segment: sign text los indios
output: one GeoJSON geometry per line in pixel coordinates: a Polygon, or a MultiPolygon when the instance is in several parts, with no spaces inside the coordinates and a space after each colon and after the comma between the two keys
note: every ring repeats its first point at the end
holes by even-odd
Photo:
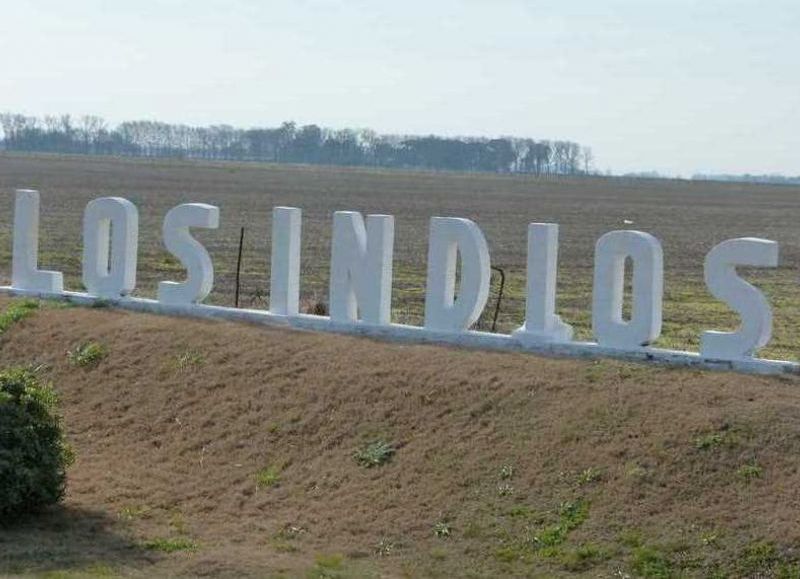
{"type": "Polygon", "coordinates": [[[654,348],[649,345],[660,335],[662,321],[663,257],[660,242],[649,233],[627,230],[612,231],[602,236],[596,243],[592,306],[592,327],[596,342],[572,342],[572,328],[555,313],[558,240],[558,224],[532,223],[528,225],[526,310],[523,324],[509,336],[470,331],[488,301],[490,282],[490,258],[486,239],[475,223],[463,218],[435,217],[430,220],[424,322],[423,328],[390,323],[394,217],[343,211],[334,213],[330,278],[330,317],[298,313],[301,233],[301,209],[280,206],[273,209],[270,301],[268,310],[243,310],[202,304],[213,286],[213,263],[207,251],[191,234],[191,228],[217,229],[220,216],[219,207],[197,203],[181,204],[168,211],[163,222],[163,243],[186,269],[186,280],[159,282],[157,300],[130,297],[136,281],[138,234],[138,210],[130,201],[119,197],[98,198],[88,203],[84,213],[82,271],[85,293],[64,291],[62,273],[38,269],[39,193],[32,190],[17,190],[14,220],[12,283],[4,292],[87,301],[103,299],[130,309],[257,321],[318,330],[363,334],[390,339],[439,342],[497,349],[527,350],[560,355],[620,357],[766,373],[800,371],[796,363],[754,358],[757,351],[766,345],[771,337],[772,313],[763,293],[736,274],[736,266],[775,267],[778,262],[778,243],[760,238],[732,238],[710,249],[704,264],[706,288],[741,317],[741,326],[734,332],[707,331],[702,333],[700,354],[654,348]],[[623,319],[624,266],[629,258],[632,264],[632,309],[629,319],[623,319]],[[456,292],[456,273],[460,261],[460,278],[456,292]]]}

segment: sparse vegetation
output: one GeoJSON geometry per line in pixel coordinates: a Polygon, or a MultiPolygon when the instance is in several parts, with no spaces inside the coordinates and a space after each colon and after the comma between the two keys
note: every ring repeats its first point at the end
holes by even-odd
{"type": "Polygon", "coordinates": [[[386,537],[382,537],[379,541],[376,546],[376,552],[379,556],[383,557],[391,555],[395,548],[395,544],[390,538],[386,537]]]}
{"type": "Polygon", "coordinates": [[[39,302],[35,300],[24,299],[13,301],[0,316],[0,334],[6,332],[12,325],[29,316],[39,308],[39,302]]]}
{"type": "Polygon", "coordinates": [[[288,553],[297,551],[298,549],[295,542],[307,532],[307,530],[301,526],[292,524],[287,524],[278,531],[272,538],[270,542],[273,547],[278,551],[288,553]]]}
{"type": "Polygon", "coordinates": [[[724,424],[720,429],[700,434],[694,438],[694,445],[697,450],[706,451],[710,451],[722,448],[733,448],[739,445],[748,435],[746,427],[734,427],[728,424],[724,424]]]}
{"type": "Polygon", "coordinates": [[[179,371],[187,371],[199,367],[204,363],[205,359],[202,353],[192,350],[185,350],[176,356],[174,360],[174,366],[179,371]]]}
{"type": "Polygon", "coordinates": [[[721,446],[725,440],[723,434],[715,432],[696,437],[694,443],[696,449],[703,450],[709,450],[721,446]]]}
{"type": "Polygon", "coordinates": [[[579,485],[585,485],[593,483],[598,481],[602,479],[603,474],[601,470],[593,467],[588,467],[579,474],[577,481],[579,485]]]}
{"type": "Polygon", "coordinates": [[[650,475],[650,473],[647,468],[635,462],[633,462],[626,465],[625,472],[625,476],[632,481],[637,482],[642,482],[647,480],[650,475]]]}
{"type": "Polygon", "coordinates": [[[395,453],[394,447],[383,440],[377,440],[367,444],[363,447],[359,449],[354,453],[354,457],[358,464],[364,467],[369,468],[383,465],[389,461],[395,453]]]}
{"type": "Polygon", "coordinates": [[[568,501],[559,505],[558,514],[558,522],[552,525],[546,527],[534,536],[534,541],[537,547],[541,548],[558,546],[564,542],[568,534],[583,523],[588,515],[588,503],[581,499],[574,501],[568,501]]]}
{"type": "Polygon", "coordinates": [[[258,471],[255,476],[257,488],[261,489],[273,487],[279,485],[281,474],[281,468],[276,465],[270,465],[263,468],[258,471]]]}
{"type": "Polygon", "coordinates": [[[197,543],[186,537],[173,537],[163,538],[149,539],[142,544],[145,549],[166,553],[171,553],[183,551],[195,551],[199,549],[197,543]]]}
{"type": "Polygon", "coordinates": [[[499,475],[501,480],[508,480],[512,478],[514,474],[514,469],[512,465],[503,465],[500,469],[499,475]]]}
{"type": "Polygon", "coordinates": [[[755,462],[743,465],[737,470],[737,474],[743,479],[748,482],[752,481],[752,480],[761,478],[763,474],[763,469],[757,464],[755,462]]]}
{"type": "Polygon", "coordinates": [[[452,527],[448,522],[444,521],[439,521],[434,525],[433,530],[435,536],[441,538],[447,538],[451,536],[452,532],[452,527]]]}
{"type": "Polygon", "coordinates": [[[174,508],[171,513],[168,522],[168,524],[172,532],[179,535],[187,535],[187,527],[185,519],[182,513],[179,509],[174,508]]]}
{"type": "Polygon", "coordinates": [[[122,508],[118,513],[118,518],[125,521],[131,521],[146,517],[153,510],[149,507],[140,505],[129,505],[122,508]]]}
{"type": "Polygon", "coordinates": [[[96,366],[103,359],[108,355],[108,349],[102,344],[95,341],[91,341],[82,344],[71,350],[67,354],[70,364],[77,367],[87,368],[96,366]]]}
{"type": "Polygon", "coordinates": [[[559,561],[565,570],[574,571],[582,571],[590,569],[596,565],[608,559],[611,556],[607,550],[597,545],[589,543],[577,547],[573,549],[564,550],[559,557],[559,561]]]}
{"type": "Polygon", "coordinates": [[[502,497],[508,496],[513,494],[514,490],[513,486],[507,483],[503,483],[498,486],[498,495],[502,497]]]}
{"type": "Polygon", "coordinates": [[[314,299],[306,300],[301,304],[301,311],[306,314],[320,316],[325,316],[329,315],[329,310],[328,306],[325,302],[314,299]]]}
{"type": "Polygon", "coordinates": [[[334,554],[332,555],[319,555],[316,557],[315,564],[308,575],[308,579],[344,579],[344,558],[340,555],[334,554]]]}
{"type": "Polygon", "coordinates": [[[634,549],[631,567],[632,571],[641,577],[657,579],[668,579],[673,577],[673,571],[671,563],[664,553],[652,547],[644,546],[639,546],[634,549]]]}

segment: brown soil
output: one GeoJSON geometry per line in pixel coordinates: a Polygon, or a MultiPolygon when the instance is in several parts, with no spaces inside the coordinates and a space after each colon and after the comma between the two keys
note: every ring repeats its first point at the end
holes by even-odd
{"type": "Polygon", "coordinates": [[[58,389],[69,438],[77,453],[64,505],[13,528],[0,529],[0,572],[97,571],[147,575],[364,576],[468,576],[555,575],[576,572],[606,576],[618,570],[644,574],[640,562],[651,551],[673,571],[703,576],[718,568],[747,575],[752,552],[763,546],[772,558],[761,562],[764,573],[791,562],[800,543],[799,510],[800,390],[798,380],[467,351],[428,346],[391,345],[360,339],[216,322],[191,321],[103,309],[46,308],[20,322],[0,338],[1,365],[37,364],[58,389]],[[552,551],[542,551],[533,538],[555,522],[561,502],[586,500],[588,516],[552,551]],[[375,438],[392,442],[398,451],[386,465],[367,469],[355,462],[353,452],[375,438]],[[89,339],[107,345],[110,354],[94,368],[75,368],[64,354],[89,339]],[[143,547],[146,542],[158,538],[189,537],[198,550],[168,554],[143,547]],[[258,488],[255,473],[271,465],[280,476],[276,485],[258,488]],[[582,563],[578,551],[596,546],[603,553],[582,563]],[[435,524],[447,523],[450,537],[437,537],[435,524]]]}

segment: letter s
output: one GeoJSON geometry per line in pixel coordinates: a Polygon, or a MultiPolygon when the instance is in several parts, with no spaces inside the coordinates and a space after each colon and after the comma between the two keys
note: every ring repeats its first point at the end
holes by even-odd
{"type": "Polygon", "coordinates": [[[766,345],[770,340],[772,329],[772,315],[770,307],[762,292],[736,274],[736,265],[767,267],[775,267],[778,263],[778,243],[769,240],[754,238],[738,238],[725,241],[714,247],[706,256],[704,270],[705,282],[711,294],[725,303],[741,316],[741,327],[734,332],[705,331],[701,337],[701,355],[708,358],[725,359],[738,359],[752,357],[757,349],[766,345]]]}
{"type": "Polygon", "coordinates": [[[183,282],[163,281],[158,284],[158,298],[160,302],[177,305],[201,302],[210,292],[213,286],[213,265],[207,250],[190,234],[189,227],[216,229],[219,223],[219,208],[208,204],[192,203],[176,206],[166,214],[163,224],[163,240],[168,251],[178,258],[187,270],[187,279],[183,282]]]}

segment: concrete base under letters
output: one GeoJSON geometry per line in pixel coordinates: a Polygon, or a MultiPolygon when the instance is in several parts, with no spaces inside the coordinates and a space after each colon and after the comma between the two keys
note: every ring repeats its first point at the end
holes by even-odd
{"type": "Polygon", "coordinates": [[[81,305],[91,305],[100,302],[116,308],[158,314],[258,323],[279,327],[364,336],[389,341],[412,343],[430,343],[489,350],[528,352],[548,356],[597,359],[604,358],[679,366],[757,374],[800,374],[800,364],[795,362],[752,358],[724,360],[703,357],[697,353],[648,347],[629,350],[604,347],[592,342],[523,343],[510,335],[474,331],[458,332],[431,331],[422,327],[396,324],[380,325],[334,322],[329,317],[301,314],[289,316],[273,314],[265,310],[243,309],[202,304],[182,305],[165,304],[151,299],[128,297],[108,299],[77,292],[52,293],[17,289],[7,286],[0,286],[0,293],[44,299],[64,301],[81,305]]]}

